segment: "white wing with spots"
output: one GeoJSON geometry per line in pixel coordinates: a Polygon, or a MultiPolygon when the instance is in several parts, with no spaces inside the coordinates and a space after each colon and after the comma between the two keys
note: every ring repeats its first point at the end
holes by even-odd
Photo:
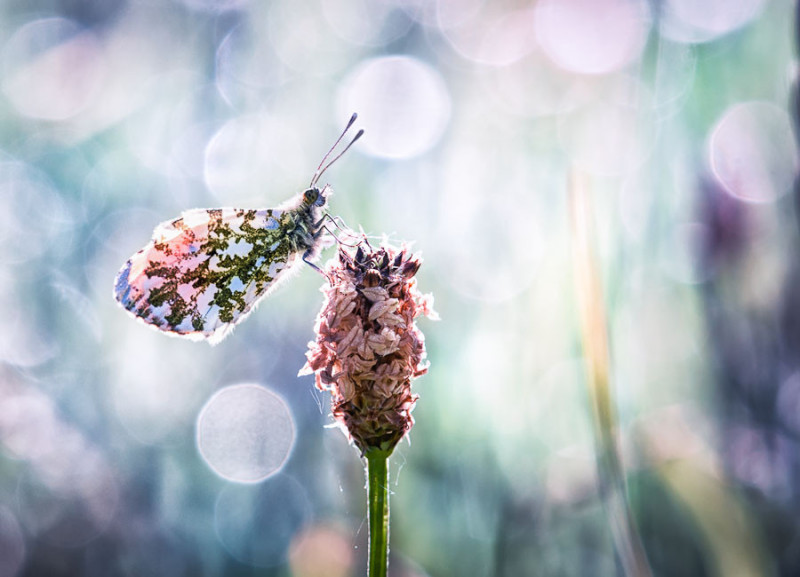
{"type": "Polygon", "coordinates": [[[295,209],[281,209],[247,210],[223,208],[219,209],[195,209],[183,213],[180,218],[162,223],[155,228],[151,241],[127,261],[118,274],[115,283],[115,298],[124,308],[143,321],[169,334],[216,343],[223,339],[237,323],[244,319],[292,268],[300,260],[296,245],[289,241],[295,209]]]}

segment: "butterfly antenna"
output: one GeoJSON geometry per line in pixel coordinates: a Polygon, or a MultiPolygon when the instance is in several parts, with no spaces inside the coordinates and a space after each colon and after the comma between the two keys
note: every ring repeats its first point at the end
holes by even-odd
{"type": "Polygon", "coordinates": [[[310,187],[316,183],[324,170],[322,167],[331,154],[338,145],[341,142],[345,135],[354,123],[358,117],[357,113],[353,113],[348,123],[336,141],[322,159],[311,180],[310,187]]]}
{"type": "Polygon", "coordinates": [[[318,171],[315,177],[312,181],[312,186],[316,183],[325,171],[347,152],[356,141],[364,134],[364,130],[361,128],[355,136],[345,148],[328,163],[325,167],[318,171]]]}

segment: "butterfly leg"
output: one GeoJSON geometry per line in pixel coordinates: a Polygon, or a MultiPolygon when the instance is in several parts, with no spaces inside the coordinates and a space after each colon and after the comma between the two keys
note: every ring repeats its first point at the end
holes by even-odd
{"type": "Polygon", "coordinates": [[[353,231],[344,221],[342,217],[338,216],[333,216],[326,212],[320,221],[328,220],[335,226],[340,230],[350,233],[353,231]]]}
{"type": "MultiPolygon", "coordinates": [[[[335,232],[330,229],[326,226],[323,226],[322,229],[332,235],[338,244],[352,248],[359,246],[363,240],[359,240],[354,244],[350,244],[352,243],[345,242],[337,236],[335,232]]],[[[351,235],[349,236],[355,237],[355,235],[351,235]]]]}
{"type": "Polygon", "coordinates": [[[335,239],[338,244],[350,247],[358,246],[355,244],[350,244],[344,241],[327,225],[326,221],[330,221],[337,229],[349,237],[348,241],[359,237],[342,221],[341,217],[333,217],[327,213],[315,224],[316,231],[313,235],[313,239],[316,241],[320,237],[323,232],[327,232],[335,239]]]}
{"type": "MultiPolygon", "coordinates": [[[[374,250],[368,240],[369,236],[361,229],[360,234],[356,234],[344,221],[341,216],[332,216],[327,212],[320,221],[320,225],[327,219],[339,229],[347,234],[352,238],[359,238],[358,242],[355,244],[349,244],[343,243],[340,239],[336,238],[339,243],[346,246],[355,247],[360,246],[363,242],[368,246],[371,251],[374,250]]],[[[333,236],[333,234],[329,229],[325,229],[329,231],[333,236]]]]}
{"type": "Polygon", "coordinates": [[[330,277],[318,266],[308,259],[314,255],[311,251],[306,251],[302,258],[303,262],[309,266],[327,279],[330,284],[331,280],[330,277]]]}
{"type": "MultiPolygon", "coordinates": [[[[340,231],[344,232],[350,236],[356,236],[352,229],[348,226],[340,216],[332,216],[328,213],[325,213],[323,216],[315,225],[317,228],[321,228],[326,221],[328,221],[334,225],[340,231]]],[[[330,229],[325,229],[329,232],[331,232],[330,229]]]]}

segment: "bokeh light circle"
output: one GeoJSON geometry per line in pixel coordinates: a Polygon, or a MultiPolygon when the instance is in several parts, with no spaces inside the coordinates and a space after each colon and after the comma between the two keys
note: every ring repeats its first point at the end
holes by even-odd
{"type": "Polygon", "coordinates": [[[20,114],[30,117],[54,121],[62,121],[72,117],[94,102],[103,84],[107,71],[100,43],[94,34],[81,28],[76,22],[62,18],[47,18],[33,21],[21,26],[3,48],[2,73],[2,91],[20,114]]]}
{"type": "Polygon", "coordinates": [[[481,14],[488,0],[439,0],[431,3],[435,8],[432,12],[429,24],[435,24],[440,30],[445,30],[465,24],[478,18],[481,14]]]}
{"type": "MultiPolygon", "coordinates": [[[[206,399],[201,385],[207,382],[208,376],[201,365],[193,362],[196,352],[188,341],[171,339],[166,343],[147,326],[140,322],[131,323],[129,318],[117,315],[109,321],[109,331],[116,336],[118,350],[112,361],[116,377],[110,383],[111,405],[119,422],[131,436],[141,443],[149,445],[164,445],[176,442],[176,436],[183,436],[183,431],[196,421],[196,409],[206,399]],[[170,358],[169,364],[160,361],[164,358],[170,358]],[[135,349],[135,356],[129,353],[135,349]]],[[[109,243],[113,246],[115,239],[113,235],[109,235],[109,243]]],[[[132,220],[132,227],[138,226],[138,220],[132,220]]],[[[144,230],[152,227],[152,221],[144,230]]]]}
{"type": "Polygon", "coordinates": [[[116,515],[120,494],[119,484],[116,475],[99,453],[90,448],[77,432],[62,428],[59,432],[64,446],[58,453],[51,454],[32,462],[33,468],[19,478],[16,496],[20,521],[28,533],[34,535],[38,541],[62,548],[80,548],[109,530],[116,515]]]}
{"type": "Polygon", "coordinates": [[[621,69],[639,57],[644,47],[650,27],[650,16],[645,4],[637,0],[542,0],[536,4],[534,24],[536,35],[544,52],[560,67],[573,72],[587,74],[602,74],[621,69]]]}
{"type": "Polygon", "coordinates": [[[222,204],[237,206],[264,202],[264,187],[267,182],[271,190],[282,191],[280,200],[285,200],[286,191],[295,191],[299,174],[308,174],[308,162],[301,146],[302,135],[292,126],[278,116],[267,114],[237,116],[224,124],[208,143],[205,153],[204,179],[207,186],[219,199],[222,204]]]}
{"type": "Polygon", "coordinates": [[[32,165],[16,161],[0,162],[0,264],[9,265],[25,263],[37,258],[55,245],[63,244],[69,247],[65,234],[75,227],[77,218],[72,212],[70,206],[47,175],[32,165]],[[48,210],[41,209],[48,206],[48,210]]]}
{"type": "MultiPolygon", "coordinates": [[[[530,286],[537,277],[539,264],[546,252],[549,227],[532,227],[530,223],[539,219],[548,197],[538,193],[532,182],[540,173],[541,161],[529,159],[511,140],[476,142],[468,138],[457,139],[461,144],[449,148],[443,162],[442,173],[446,175],[440,185],[438,215],[433,231],[433,242],[442,252],[441,265],[437,271],[453,290],[467,298],[490,302],[499,302],[512,298],[530,286]]],[[[559,185],[553,180],[541,185],[541,190],[554,190],[559,185]]],[[[473,124],[461,130],[472,135],[478,133],[479,127],[473,124]]]]}
{"type": "Polygon", "coordinates": [[[335,35],[334,30],[325,22],[323,11],[318,3],[292,2],[270,2],[269,13],[266,19],[268,39],[272,50],[283,65],[305,77],[318,76],[322,77],[335,74],[349,63],[349,46],[335,35]]]}
{"type": "Polygon", "coordinates": [[[558,121],[558,135],[561,146],[575,164],[588,173],[605,176],[616,176],[630,173],[642,164],[652,151],[655,141],[657,129],[652,113],[652,98],[646,86],[630,78],[620,77],[607,84],[595,87],[595,98],[585,105],[562,115],[558,121]]]}
{"type": "Polygon", "coordinates": [[[345,79],[339,90],[338,99],[338,109],[341,116],[345,117],[354,111],[359,113],[363,125],[369,127],[369,137],[364,139],[360,149],[373,156],[388,158],[410,158],[426,152],[440,140],[450,120],[451,107],[450,96],[440,73],[428,65],[416,59],[402,56],[391,56],[372,59],[361,65],[345,79]]]}
{"type": "Polygon", "coordinates": [[[713,128],[709,142],[709,159],[714,176],[729,194],[743,201],[754,203],[762,203],[774,201],[789,191],[798,168],[797,146],[792,133],[790,118],[785,111],[768,102],[748,102],[735,105],[727,110],[713,128]]]}
{"type": "Polygon", "coordinates": [[[215,527],[218,539],[229,554],[239,562],[258,567],[270,567],[284,562],[288,555],[290,545],[295,536],[307,523],[311,515],[311,505],[304,489],[295,479],[280,473],[262,485],[229,485],[222,489],[217,499],[215,510],[215,527]]]}
{"type": "Polygon", "coordinates": [[[405,35],[413,24],[413,20],[402,10],[398,10],[391,2],[376,2],[372,0],[322,0],[321,4],[322,12],[328,24],[337,36],[354,44],[375,46],[387,44],[405,35]]]}
{"type": "Polygon", "coordinates": [[[284,464],[294,444],[295,428],[291,414],[285,402],[276,394],[261,386],[253,384],[242,384],[226,387],[211,397],[199,414],[197,424],[197,446],[204,460],[215,473],[228,480],[241,483],[257,483],[276,473],[284,464]]]}
{"type": "Polygon", "coordinates": [[[333,527],[324,525],[312,525],[297,534],[292,543],[289,552],[289,563],[292,573],[295,577],[346,577],[351,575],[355,557],[351,539],[346,536],[343,531],[333,527]]]}
{"type": "Polygon", "coordinates": [[[695,43],[711,41],[746,25],[761,13],[766,0],[737,0],[733,2],[729,0],[665,0],[660,7],[659,18],[659,31],[665,37],[678,42],[695,43]]]}
{"type": "MultiPolygon", "coordinates": [[[[507,12],[488,27],[480,43],[480,53],[478,61],[496,66],[506,66],[515,62],[534,51],[536,44],[535,36],[530,32],[533,25],[533,11],[528,9],[507,12]]],[[[453,34],[449,38],[453,42],[453,34]]]]}
{"type": "MultiPolygon", "coordinates": [[[[533,31],[533,10],[528,7],[517,10],[498,10],[485,6],[478,15],[452,26],[440,26],[441,34],[461,57],[474,62],[491,66],[503,67],[519,60],[537,49],[537,41],[533,31]]],[[[459,2],[460,9],[464,2],[459,2]]]]}
{"type": "Polygon", "coordinates": [[[262,35],[248,27],[240,24],[233,29],[220,43],[216,53],[215,85],[221,96],[231,105],[238,108],[246,109],[248,103],[261,103],[268,95],[270,90],[280,83],[285,75],[285,68],[272,50],[262,40],[262,35]]]}

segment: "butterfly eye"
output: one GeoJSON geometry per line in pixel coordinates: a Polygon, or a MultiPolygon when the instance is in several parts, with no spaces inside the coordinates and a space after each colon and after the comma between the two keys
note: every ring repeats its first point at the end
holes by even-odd
{"type": "Polygon", "coordinates": [[[312,205],[316,202],[319,196],[319,190],[315,188],[309,188],[304,193],[304,200],[307,204],[312,205]]]}

